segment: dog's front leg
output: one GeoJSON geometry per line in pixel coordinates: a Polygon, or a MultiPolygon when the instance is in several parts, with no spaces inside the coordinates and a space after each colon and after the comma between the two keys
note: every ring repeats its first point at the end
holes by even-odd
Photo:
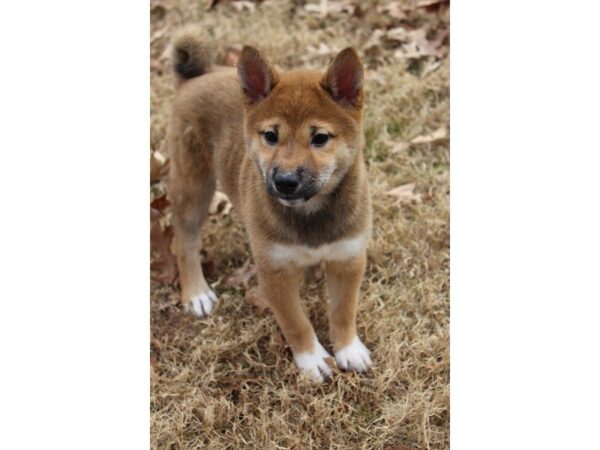
{"type": "Polygon", "coordinates": [[[368,369],[372,364],[368,350],[358,337],[356,330],[356,320],[359,292],[366,266],[366,255],[364,251],[360,256],[344,261],[327,261],[326,266],[327,283],[330,296],[330,311],[329,315],[330,329],[330,335],[334,348],[336,362],[341,369],[362,372],[368,369]]]}
{"type": "Polygon", "coordinates": [[[296,364],[302,372],[307,373],[315,380],[322,381],[324,377],[330,377],[332,372],[324,358],[331,357],[319,342],[312,326],[301,306],[299,292],[299,288],[303,278],[304,269],[290,265],[276,269],[258,264],[258,271],[259,289],[262,298],[266,300],[276,319],[286,339],[292,350],[296,364]]]}

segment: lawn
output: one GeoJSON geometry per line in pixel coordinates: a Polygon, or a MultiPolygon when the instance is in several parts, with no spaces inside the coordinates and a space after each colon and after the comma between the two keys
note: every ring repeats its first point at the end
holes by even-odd
{"type": "MultiPolygon", "coordinates": [[[[299,376],[272,314],[257,307],[251,293],[254,280],[243,276],[251,266],[249,246],[235,210],[213,213],[203,230],[205,274],[221,300],[213,314],[201,320],[186,313],[179,301],[178,283],[161,275],[160,254],[154,254],[151,307],[151,437],[153,449],[315,448],[320,449],[445,449],[449,447],[449,148],[448,138],[449,116],[448,3],[441,1],[340,1],[318,2],[266,0],[262,2],[169,0],[151,2],[151,150],[157,158],[150,191],[164,228],[169,226],[169,208],[163,196],[166,152],[163,145],[174,93],[174,83],[167,57],[169,39],[180,24],[201,22],[218,64],[233,63],[243,43],[260,48],[279,69],[299,67],[324,68],[335,53],[348,45],[356,47],[365,64],[365,154],[373,196],[374,224],[358,317],[358,332],[372,352],[375,368],[367,374],[346,374],[336,369],[333,380],[317,386],[299,376]]],[[[305,307],[321,342],[327,347],[327,295],[321,269],[309,270],[302,293],[305,307]]]]}

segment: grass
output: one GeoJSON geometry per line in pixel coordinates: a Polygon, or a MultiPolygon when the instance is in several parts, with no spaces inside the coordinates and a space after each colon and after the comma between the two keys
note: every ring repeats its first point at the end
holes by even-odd
{"type": "MultiPolygon", "coordinates": [[[[444,58],[439,68],[421,79],[412,74],[410,64],[393,57],[393,50],[382,49],[376,61],[367,60],[365,129],[367,158],[374,205],[374,231],[358,317],[358,332],[372,352],[376,368],[363,376],[336,371],[333,381],[318,386],[298,377],[290,353],[269,311],[261,313],[245,300],[243,288],[227,286],[226,279],[251,256],[242,225],[235,215],[212,216],[204,228],[204,250],[216,269],[207,277],[221,299],[214,314],[201,320],[185,314],[176,288],[153,282],[151,304],[152,383],[151,388],[151,438],[153,449],[297,448],[338,449],[446,449],[449,445],[449,153],[447,142],[415,146],[393,153],[388,141],[405,142],[449,123],[448,59],[444,58]],[[402,205],[383,193],[396,186],[413,182],[425,199],[419,204],[402,205]]],[[[193,21],[202,23],[219,60],[228,48],[248,43],[262,49],[279,68],[324,67],[330,56],[318,56],[310,47],[324,43],[336,51],[352,44],[363,54],[374,29],[389,19],[378,13],[376,7],[390,2],[359,2],[366,15],[356,18],[340,12],[324,18],[307,12],[299,2],[266,1],[255,11],[237,11],[229,2],[222,2],[208,12],[203,1],[168,0],[152,7],[151,144],[154,149],[162,148],[173,97],[173,80],[163,55],[171,34],[179,25],[193,21]]],[[[304,305],[321,341],[327,346],[327,299],[324,280],[311,270],[303,291],[304,305]]],[[[164,189],[162,180],[153,186],[154,195],[164,189]]]]}

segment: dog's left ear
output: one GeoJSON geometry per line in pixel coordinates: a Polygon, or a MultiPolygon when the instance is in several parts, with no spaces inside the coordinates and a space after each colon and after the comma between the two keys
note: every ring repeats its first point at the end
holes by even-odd
{"type": "Polygon", "coordinates": [[[332,98],[343,106],[347,106],[362,107],[363,66],[356,51],[353,48],[349,47],[339,53],[329,67],[320,84],[332,97],[332,98]]]}

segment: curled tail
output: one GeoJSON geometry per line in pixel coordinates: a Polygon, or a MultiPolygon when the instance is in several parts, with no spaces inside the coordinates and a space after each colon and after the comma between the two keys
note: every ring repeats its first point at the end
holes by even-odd
{"type": "Polygon", "coordinates": [[[211,71],[212,67],[212,52],[205,42],[204,35],[199,25],[193,24],[184,27],[178,31],[173,40],[172,51],[172,58],[174,70],[176,74],[178,87],[184,81],[204,74],[211,71]]]}

